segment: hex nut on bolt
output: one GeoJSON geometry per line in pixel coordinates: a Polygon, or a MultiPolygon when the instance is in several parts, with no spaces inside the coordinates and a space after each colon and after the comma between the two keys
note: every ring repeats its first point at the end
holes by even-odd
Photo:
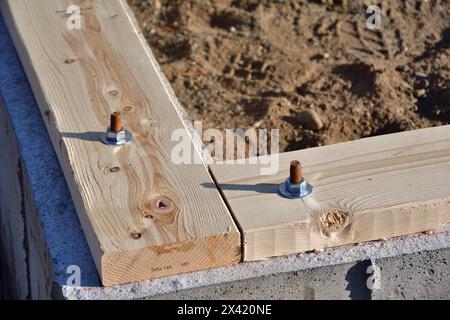
{"type": "Polygon", "coordinates": [[[132,140],[132,134],[128,131],[123,128],[121,118],[121,114],[118,112],[114,112],[111,116],[110,126],[107,130],[107,132],[102,134],[101,140],[104,144],[111,145],[120,146],[118,145],[123,145],[132,140]]]}
{"type": "Polygon", "coordinates": [[[279,192],[283,197],[291,199],[300,198],[304,198],[312,194],[314,190],[314,187],[306,181],[306,180],[302,175],[302,169],[301,165],[299,161],[292,161],[290,165],[290,175],[279,187],[279,192]]]}

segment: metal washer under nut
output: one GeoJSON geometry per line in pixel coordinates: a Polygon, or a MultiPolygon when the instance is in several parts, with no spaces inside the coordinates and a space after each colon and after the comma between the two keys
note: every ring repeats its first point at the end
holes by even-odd
{"type": "Polygon", "coordinates": [[[302,179],[301,183],[296,185],[291,183],[290,178],[287,178],[285,182],[281,183],[279,187],[279,191],[280,195],[286,198],[292,199],[299,198],[305,198],[310,195],[314,192],[314,187],[310,184],[303,178],[302,179]]]}
{"type": "Polygon", "coordinates": [[[123,145],[129,142],[133,139],[132,133],[126,130],[123,130],[123,138],[117,139],[109,139],[108,136],[108,132],[102,134],[101,136],[101,140],[104,144],[109,145],[113,145],[118,146],[123,145]]]}
{"type": "Polygon", "coordinates": [[[292,199],[299,198],[304,198],[312,194],[314,190],[314,187],[306,181],[306,180],[302,175],[302,167],[300,162],[296,160],[290,162],[290,175],[279,187],[279,191],[280,195],[286,198],[292,199]]]}
{"type": "Polygon", "coordinates": [[[123,145],[129,142],[133,139],[132,133],[124,129],[122,125],[122,121],[120,112],[115,112],[111,114],[111,119],[110,126],[107,130],[107,132],[101,135],[100,139],[104,144],[118,146],[123,145]]]}

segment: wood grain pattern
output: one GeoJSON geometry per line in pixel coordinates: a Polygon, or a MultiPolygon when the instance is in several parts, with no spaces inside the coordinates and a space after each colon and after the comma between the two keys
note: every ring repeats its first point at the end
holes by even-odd
{"type": "Polygon", "coordinates": [[[117,0],[1,0],[2,11],[25,68],[70,189],[83,228],[104,285],[110,285],[235,263],[240,260],[240,234],[216,188],[204,188],[205,183],[213,183],[204,165],[175,165],[171,159],[171,150],[175,143],[170,140],[173,131],[180,128],[186,130],[155,65],[125,1],[117,0]],[[99,142],[99,135],[106,130],[112,111],[122,111],[125,127],[134,134],[134,141],[122,147],[110,147],[99,142]],[[71,30],[66,26],[68,5],[77,4],[82,10],[82,30],[71,30]]]}
{"type": "Polygon", "coordinates": [[[312,250],[320,250],[330,247],[400,236],[430,230],[439,229],[441,225],[450,221],[450,125],[370,138],[339,144],[280,154],[280,171],[274,176],[261,176],[259,165],[216,164],[210,167],[243,233],[244,243],[244,260],[248,261],[312,250]],[[305,177],[315,188],[314,194],[304,199],[285,199],[277,194],[278,186],[289,174],[289,164],[290,160],[299,160],[303,164],[305,177]]]}

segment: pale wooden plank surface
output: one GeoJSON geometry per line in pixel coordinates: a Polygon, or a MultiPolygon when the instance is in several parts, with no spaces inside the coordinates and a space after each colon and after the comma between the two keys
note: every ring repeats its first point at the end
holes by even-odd
{"type": "Polygon", "coordinates": [[[184,127],[140,34],[125,1],[113,0],[1,0],[2,11],[22,60],[70,189],[79,217],[104,284],[110,285],[224,265],[238,262],[240,258],[240,234],[217,190],[203,187],[205,183],[213,183],[204,165],[175,165],[171,159],[171,150],[175,143],[170,140],[173,130],[184,127]],[[106,146],[99,142],[99,133],[105,130],[109,122],[109,114],[114,111],[122,111],[126,128],[133,132],[135,141],[120,148],[106,146]],[[82,30],[72,30],[66,27],[66,10],[71,3],[82,7],[82,30]],[[156,204],[162,198],[167,208],[158,209],[156,204]],[[141,233],[140,239],[133,239],[132,234],[141,233]]]}
{"type": "Polygon", "coordinates": [[[443,224],[450,221],[450,126],[446,126],[370,138],[334,145],[280,154],[280,172],[272,176],[260,175],[260,165],[216,164],[210,167],[244,235],[244,260],[258,260],[270,257],[312,250],[320,250],[328,247],[398,236],[439,228],[443,224]],[[277,194],[278,185],[289,175],[289,164],[290,160],[300,160],[304,167],[304,176],[315,188],[314,195],[304,199],[285,199],[277,194]],[[342,224],[336,221],[340,216],[342,224]]]}

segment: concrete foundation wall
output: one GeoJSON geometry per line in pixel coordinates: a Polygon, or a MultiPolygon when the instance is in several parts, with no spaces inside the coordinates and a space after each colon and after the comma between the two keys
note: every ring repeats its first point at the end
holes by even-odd
{"type": "Polygon", "coordinates": [[[318,299],[347,300],[424,299],[450,299],[450,282],[448,278],[450,271],[450,250],[429,251],[378,260],[364,260],[355,263],[316,268],[300,271],[272,275],[189,290],[183,290],[169,294],[156,296],[150,299],[283,299],[292,299],[311,300],[318,299]],[[367,282],[372,283],[370,278],[374,276],[369,267],[374,265],[379,269],[379,287],[375,286],[368,287],[367,282]]]}
{"type": "Polygon", "coordinates": [[[383,300],[387,299],[391,300],[418,299],[441,299],[450,300],[450,248],[445,250],[425,251],[414,254],[378,260],[373,261],[380,268],[381,282],[381,289],[372,291],[372,298],[378,300],[383,300]]]}
{"type": "Polygon", "coordinates": [[[37,217],[33,195],[18,149],[18,144],[10,120],[3,103],[0,100],[0,138],[5,148],[0,154],[0,244],[2,260],[2,275],[5,291],[5,298],[27,299],[50,298],[52,283],[52,271],[51,262],[48,258],[48,253],[40,222],[37,217]]]}

